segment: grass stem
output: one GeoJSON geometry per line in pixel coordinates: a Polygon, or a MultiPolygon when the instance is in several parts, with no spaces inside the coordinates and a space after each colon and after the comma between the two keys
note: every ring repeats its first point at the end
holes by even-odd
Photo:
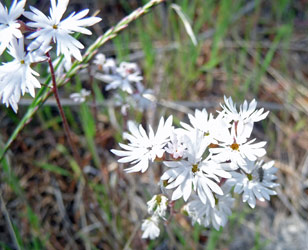
{"type": "Polygon", "coordinates": [[[1,210],[3,214],[8,225],[9,232],[14,243],[15,247],[17,250],[21,250],[21,248],[16,235],[12,222],[10,218],[10,216],[7,209],[2,196],[2,192],[0,190],[0,204],[1,210]]]}

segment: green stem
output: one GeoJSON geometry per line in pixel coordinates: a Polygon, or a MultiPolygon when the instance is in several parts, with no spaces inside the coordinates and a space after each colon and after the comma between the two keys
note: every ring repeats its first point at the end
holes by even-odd
{"type": "Polygon", "coordinates": [[[14,228],[5,204],[2,196],[2,192],[0,190],[0,202],[1,210],[4,216],[7,223],[10,234],[14,243],[15,247],[17,250],[21,250],[21,247],[18,241],[14,228]]]}

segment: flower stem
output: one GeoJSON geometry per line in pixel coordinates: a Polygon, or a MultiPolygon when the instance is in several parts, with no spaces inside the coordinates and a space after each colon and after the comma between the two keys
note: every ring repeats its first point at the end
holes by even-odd
{"type": "Polygon", "coordinates": [[[96,127],[96,131],[97,133],[98,116],[97,106],[96,102],[96,98],[94,86],[94,78],[93,74],[92,69],[91,67],[88,67],[89,79],[89,84],[91,88],[92,98],[93,98],[92,101],[92,105],[93,103],[92,109],[95,121],[96,127]]]}
{"type": "Polygon", "coordinates": [[[54,68],[52,64],[51,58],[49,54],[49,52],[46,53],[48,63],[50,68],[51,75],[53,87],[52,89],[54,94],[59,111],[62,119],[65,133],[68,140],[68,142],[74,157],[80,167],[81,165],[81,159],[79,154],[74,143],[73,142],[70,130],[64,111],[60,101],[55,75],[54,68]]]}

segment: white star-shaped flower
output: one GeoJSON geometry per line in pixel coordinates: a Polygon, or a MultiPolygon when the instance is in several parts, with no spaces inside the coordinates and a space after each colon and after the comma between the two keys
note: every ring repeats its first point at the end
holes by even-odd
{"type": "MultiPolygon", "coordinates": [[[[205,204],[197,197],[186,205],[185,205],[184,209],[192,219],[192,223],[197,223],[206,227],[212,225],[217,230],[219,230],[221,226],[224,227],[228,220],[228,218],[232,213],[231,209],[233,205],[235,199],[231,197],[231,193],[227,193],[223,195],[215,195],[215,206],[210,206],[209,204],[205,204]]],[[[224,189],[224,187],[221,188],[224,189]]]]}
{"type": "Polygon", "coordinates": [[[164,148],[168,141],[173,127],[172,122],[173,117],[171,115],[165,122],[162,116],[160,120],[156,134],[154,132],[151,126],[149,126],[149,136],[141,125],[138,127],[131,121],[128,122],[128,129],[131,134],[124,132],[123,138],[127,139],[130,143],[128,145],[119,143],[120,147],[125,150],[118,150],[112,149],[111,152],[118,156],[123,157],[117,161],[123,163],[129,162],[135,165],[125,170],[128,172],[144,172],[148,169],[149,165],[149,161],[153,162],[157,158],[162,158],[165,151],[164,148]]]}
{"type": "Polygon", "coordinates": [[[237,111],[236,105],[233,101],[231,97],[227,98],[228,97],[224,96],[225,105],[220,104],[222,105],[221,106],[226,114],[226,115],[230,120],[237,121],[243,120],[245,123],[250,122],[257,122],[262,120],[265,119],[269,112],[269,111],[263,113],[264,109],[265,108],[262,108],[258,110],[256,110],[257,104],[256,100],[254,98],[249,104],[245,99],[244,104],[240,105],[240,111],[237,111]]]}
{"type": "Polygon", "coordinates": [[[104,72],[104,74],[115,74],[117,68],[115,59],[111,58],[106,58],[106,56],[102,53],[98,53],[93,61],[93,62],[97,67],[97,69],[104,72]]]}
{"type": "Polygon", "coordinates": [[[158,226],[159,220],[159,219],[157,215],[153,215],[153,216],[148,218],[144,220],[141,226],[141,230],[143,231],[142,238],[149,238],[152,240],[158,237],[160,233],[160,230],[158,226]]]}
{"type": "Polygon", "coordinates": [[[231,97],[227,98],[228,97],[224,96],[225,105],[221,104],[221,108],[222,106],[223,110],[221,113],[228,122],[232,122],[232,121],[236,122],[241,126],[245,126],[246,135],[246,138],[248,138],[253,130],[253,126],[255,122],[258,122],[266,118],[270,111],[264,112],[264,108],[262,108],[258,110],[256,110],[257,106],[257,102],[254,98],[249,104],[245,99],[244,104],[240,105],[240,111],[237,110],[236,105],[233,101],[231,97]]]}
{"type": "Polygon", "coordinates": [[[10,105],[16,113],[18,109],[17,103],[19,102],[21,94],[29,93],[33,98],[35,95],[35,88],[39,88],[41,87],[40,83],[36,77],[40,75],[31,68],[31,63],[38,62],[45,60],[46,58],[44,55],[45,50],[42,51],[38,50],[33,53],[29,52],[25,54],[23,38],[18,40],[13,39],[12,43],[8,46],[8,53],[15,59],[12,61],[7,63],[3,63],[0,67],[0,99],[2,99],[2,103],[5,103],[7,107],[10,105]]]}
{"type": "Polygon", "coordinates": [[[243,193],[243,202],[248,202],[250,207],[254,208],[256,204],[256,199],[261,201],[270,200],[270,195],[276,195],[276,191],[272,190],[280,184],[272,182],[278,178],[274,175],[278,169],[274,167],[274,160],[264,164],[261,162],[252,162],[248,161],[247,163],[250,167],[245,170],[249,170],[245,173],[244,171],[236,172],[232,172],[232,177],[226,181],[226,185],[230,186],[230,187],[234,186],[234,192],[239,194],[243,193]]]}
{"type": "Polygon", "coordinates": [[[250,159],[248,160],[255,161],[259,157],[265,156],[266,152],[264,148],[266,142],[264,141],[256,143],[252,143],[257,139],[253,139],[248,141],[246,137],[247,133],[245,129],[249,129],[249,127],[242,126],[238,126],[237,123],[233,123],[231,130],[232,131],[226,130],[225,136],[220,139],[219,147],[211,148],[210,151],[213,155],[213,159],[221,163],[225,162],[230,161],[230,165],[231,169],[235,170],[239,167],[246,165],[245,158],[250,159]]]}
{"type": "Polygon", "coordinates": [[[50,16],[48,17],[44,15],[41,11],[31,6],[30,5],[31,12],[26,11],[23,15],[33,21],[26,24],[29,26],[38,29],[27,37],[30,39],[36,39],[28,46],[28,50],[32,51],[51,42],[52,41],[57,44],[57,55],[63,54],[68,61],[73,57],[80,61],[82,58],[80,51],[84,46],[76,39],[71,35],[75,32],[77,32],[88,35],[93,33],[84,27],[91,26],[99,22],[102,19],[98,17],[90,17],[84,18],[90,10],[86,9],[76,14],[75,11],[63,20],[61,20],[68,6],[69,0],[57,0],[51,0],[50,16]]]}
{"type": "Polygon", "coordinates": [[[212,114],[208,114],[208,113],[205,108],[200,111],[201,110],[196,109],[194,115],[188,113],[188,117],[191,125],[188,124],[183,122],[180,123],[181,125],[185,130],[193,132],[196,129],[202,131],[208,142],[208,145],[212,144],[217,144],[220,139],[220,138],[224,136],[225,132],[230,126],[223,117],[223,114],[219,114],[215,119],[212,114]]]}
{"type": "Polygon", "coordinates": [[[151,214],[157,215],[162,218],[164,218],[166,213],[168,202],[168,198],[165,196],[161,194],[157,195],[154,195],[151,200],[150,199],[147,203],[148,209],[148,213],[151,214]]]}
{"type": "Polygon", "coordinates": [[[97,79],[107,83],[106,90],[108,91],[112,89],[121,89],[129,94],[133,94],[134,92],[134,85],[141,82],[143,78],[140,74],[141,74],[141,72],[137,64],[135,63],[123,62],[116,68],[115,72],[111,67],[109,67],[113,65],[105,65],[106,69],[105,73],[104,74],[100,73],[99,72],[94,75],[97,79]],[[111,70],[107,70],[108,68],[111,70]],[[110,73],[107,72],[109,71],[110,73]]]}
{"type": "Polygon", "coordinates": [[[0,56],[12,41],[14,39],[23,37],[22,33],[19,28],[20,28],[20,24],[16,19],[20,17],[23,13],[26,0],[22,0],[17,3],[17,0],[14,0],[11,6],[9,12],[7,8],[0,3],[0,56]]]}
{"type": "Polygon", "coordinates": [[[203,203],[210,203],[213,207],[215,203],[213,192],[222,195],[223,193],[217,183],[221,180],[219,177],[230,178],[230,174],[222,169],[220,165],[210,159],[210,156],[203,160],[202,157],[207,147],[207,141],[201,131],[195,129],[195,136],[187,137],[186,141],[187,151],[187,160],[175,161],[165,161],[164,164],[171,169],[168,169],[161,177],[162,180],[168,180],[168,184],[167,189],[176,188],[172,195],[172,200],[176,200],[183,197],[184,201],[187,201],[191,194],[193,189],[196,191],[203,203]]]}

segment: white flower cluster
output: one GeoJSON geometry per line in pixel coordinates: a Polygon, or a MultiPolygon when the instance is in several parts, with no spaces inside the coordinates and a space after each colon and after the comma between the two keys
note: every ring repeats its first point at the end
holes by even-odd
{"type": "Polygon", "coordinates": [[[143,78],[141,75],[141,71],[139,67],[136,63],[126,62],[122,62],[117,66],[116,61],[112,58],[106,58],[105,54],[100,53],[96,57],[93,64],[97,65],[97,71],[94,75],[95,78],[103,82],[107,83],[105,88],[107,91],[114,90],[119,90],[127,94],[125,95],[117,92],[114,96],[117,106],[120,106],[122,114],[126,115],[127,110],[130,106],[141,111],[150,107],[151,103],[152,103],[150,99],[154,97],[152,89],[146,89],[142,83],[143,78]]]}
{"type": "Polygon", "coordinates": [[[70,94],[70,98],[76,103],[81,103],[85,102],[87,95],[88,97],[91,93],[91,91],[85,89],[81,89],[81,90],[78,94],[78,92],[70,94]]]}
{"type": "Polygon", "coordinates": [[[80,51],[84,46],[76,39],[72,35],[76,32],[88,35],[92,33],[85,27],[94,25],[102,19],[98,17],[89,17],[85,18],[89,11],[88,9],[82,11],[78,13],[74,12],[61,21],[68,5],[69,0],[51,0],[50,16],[47,16],[36,8],[30,6],[30,11],[25,11],[26,0],[18,1],[14,0],[9,10],[0,3],[0,56],[6,50],[14,59],[8,62],[0,64],[0,99],[7,107],[10,105],[16,113],[18,109],[18,104],[21,94],[29,93],[34,97],[35,93],[34,88],[40,88],[41,85],[37,78],[40,75],[30,67],[35,63],[41,62],[47,59],[45,55],[51,48],[52,44],[56,44],[57,55],[64,55],[65,61],[71,63],[71,58],[73,57],[78,60],[82,59],[80,51]],[[27,47],[26,53],[24,49],[24,38],[23,33],[28,33],[27,39],[34,39],[27,47]],[[25,24],[22,21],[18,20],[22,15],[31,21],[25,24]]]}
{"type": "Polygon", "coordinates": [[[151,200],[147,202],[148,208],[148,212],[151,216],[144,220],[142,224],[141,228],[143,232],[142,238],[148,238],[153,239],[158,237],[160,232],[159,226],[158,226],[160,218],[165,220],[165,215],[167,210],[168,202],[168,198],[165,196],[161,194],[157,195],[154,195],[151,200]]]}
{"type": "MultiPolygon", "coordinates": [[[[128,126],[129,133],[125,132],[123,138],[127,140],[128,144],[119,143],[122,150],[110,150],[116,155],[121,157],[118,161],[122,163],[130,163],[131,167],[125,168],[126,172],[145,172],[154,161],[163,161],[163,165],[167,167],[161,178],[166,190],[173,190],[171,197],[173,201],[182,197],[186,203],[184,209],[192,219],[193,223],[198,223],[207,227],[211,225],[218,230],[221,226],[225,226],[234,200],[232,196],[233,191],[239,194],[243,193],[243,202],[247,202],[253,209],[256,204],[256,199],[262,201],[270,199],[270,195],[276,195],[274,189],[278,184],[274,183],[276,169],[273,161],[265,164],[256,161],[267,153],[264,147],[266,142],[255,142],[256,138],[251,138],[254,123],[265,119],[268,114],[263,108],[258,110],[255,99],[249,103],[246,101],[237,109],[231,98],[224,98],[225,104],[221,105],[222,109],[216,117],[204,110],[196,110],[194,115],[188,114],[189,123],[180,122],[182,128],[173,128],[171,115],[166,121],[161,117],[156,134],[150,125],[148,135],[142,126],[129,121],[128,126]]],[[[153,230],[153,234],[147,233],[143,235],[152,238],[159,233],[156,218],[151,218],[148,226],[141,227],[146,232],[153,230]]]]}

